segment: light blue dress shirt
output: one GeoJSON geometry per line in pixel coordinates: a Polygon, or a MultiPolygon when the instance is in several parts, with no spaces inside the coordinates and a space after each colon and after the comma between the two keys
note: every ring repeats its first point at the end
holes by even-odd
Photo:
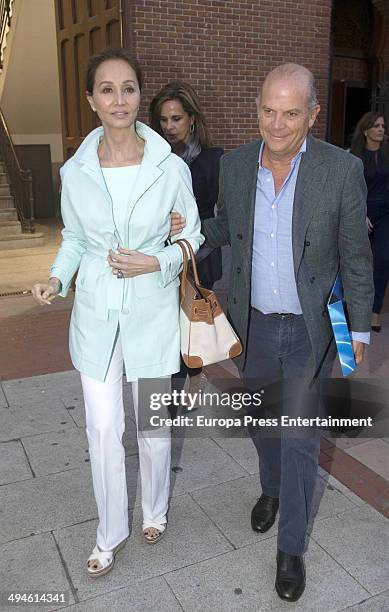
{"type": "MultiPolygon", "coordinates": [[[[301,159],[306,150],[306,141],[305,139],[298,153],[292,160],[290,171],[278,193],[276,195],[272,171],[262,166],[263,142],[260,149],[255,208],[251,288],[251,305],[265,314],[274,313],[287,313],[302,314],[302,309],[298,295],[294,272],[292,240],[292,227],[293,205],[296,183],[301,159]]],[[[352,338],[369,344],[370,334],[352,332],[352,338]]]]}

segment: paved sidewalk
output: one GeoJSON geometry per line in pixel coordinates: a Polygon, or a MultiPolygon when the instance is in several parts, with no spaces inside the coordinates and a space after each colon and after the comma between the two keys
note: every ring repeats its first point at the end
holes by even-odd
{"type": "MultiPolygon", "coordinates": [[[[0,590],[35,591],[68,591],[71,610],[88,611],[222,611],[238,610],[257,611],[291,609],[291,604],[282,603],[274,592],[276,528],[265,534],[255,534],[250,527],[250,511],[259,493],[257,457],[252,444],[248,439],[207,438],[174,440],[172,496],[168,530],[164,539],[155,547],[143,543],[139,501],[138,460],[129,389],[126,384],[127,428],[125,436],[131,531],[130,541],[118,555],[116,566],[110,574],[97,580],[90,579],[85,572],[85,561],[94,546],[97,514],[93,496],[79,376],[75,370],[1,382],[0,395],[0,590]]],[[[359,612],[389,611],[389,520],[321,469],[317,489],[317,503],[322,495],[306,557],[308,574],[307,589],[295,609],[310,612],[332,612],[344,610],[359,612]]],[[[28,606],[31,610],[55,609],[59,606],[46,607],[28,606]]]]}

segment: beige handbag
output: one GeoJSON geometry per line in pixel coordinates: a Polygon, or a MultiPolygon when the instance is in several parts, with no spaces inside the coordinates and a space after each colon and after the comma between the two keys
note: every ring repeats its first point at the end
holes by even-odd
{"type": "Polygon", "coordinates": [[[181,247],[183,255],[183,270],[180,276],[181,283],[180,288],[180,313],[181,353],[185,364],[190,368],[198,368],[238,356],[242,351],[241,343],[223,311],[214,292],[201,286],[198,275],[194,252],[188,240],[181,239],[174,242],[181,247]],[[188,255],[186,247],[190,255],[191,273],[188,264],[188,255]]]}

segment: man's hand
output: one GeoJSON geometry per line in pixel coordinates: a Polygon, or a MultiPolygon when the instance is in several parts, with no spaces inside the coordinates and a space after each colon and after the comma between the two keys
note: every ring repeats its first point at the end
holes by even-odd
{"type": "Polygon", "coordinates": [[[171,226],[170,230],[169,237],[171,237],[177,234],[181,233],[182,229],[186,226],[186,219],[177,212],[173,211],[170,216],[171,218],[171,226]]]}
{"type": "Polygon", "coordinates": [[[356,365],[357,365],[361,364],[364,358],[365,348],[365,343],[354,340],[353,342],[352,340],[352,344],[354,355],[356,365]]]}
{"type": "Polygon", "coordinates": [[[110,250],[107,260],[112,269],[113,274],[117,275],[118,270],[121,270],[123,277],[127,278],[160,270],[160,265],[158,259],[154,256],[147,255],[138,251],[129,250],[119,247],[117,253],[110,250]]]}
{"type": "Polygon", "coordinates": [[[373,231],[374,227],[372,223],[368,217],[366,217],[366,222],[369,235],[372,231],[373,231]]]}

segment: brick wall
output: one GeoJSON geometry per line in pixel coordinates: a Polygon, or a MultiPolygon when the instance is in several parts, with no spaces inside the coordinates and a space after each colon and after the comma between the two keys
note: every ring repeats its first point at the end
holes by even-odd
{"type": "Polygon", "coordinates": [[[292,61],[306,65],[316,75],[322,112],[314,132],[321,137],[325,136],[327,105],[331,8],[332,0],[255,0],[123,0],[129,3],[129,22],[126,26],[129,30],[132,50],[144,67],[145,83],[140,119],[146,120],[148,103],[161,86],[171,80],[180,79],[188,81],[198,91],[215,144],[230,150],[258,136],[255,109],[255,96],[266,73],[281,62],[292,61]]]}
{"type": "Polygon", "coordinates": [[[334,57],[333,64],[333,70],[332,77],[334,81],[340,80],[349,81],[354,81],[368,83],[369,77],[368,63],[366,59],[362,59],[343,57],[334,57]]]}

